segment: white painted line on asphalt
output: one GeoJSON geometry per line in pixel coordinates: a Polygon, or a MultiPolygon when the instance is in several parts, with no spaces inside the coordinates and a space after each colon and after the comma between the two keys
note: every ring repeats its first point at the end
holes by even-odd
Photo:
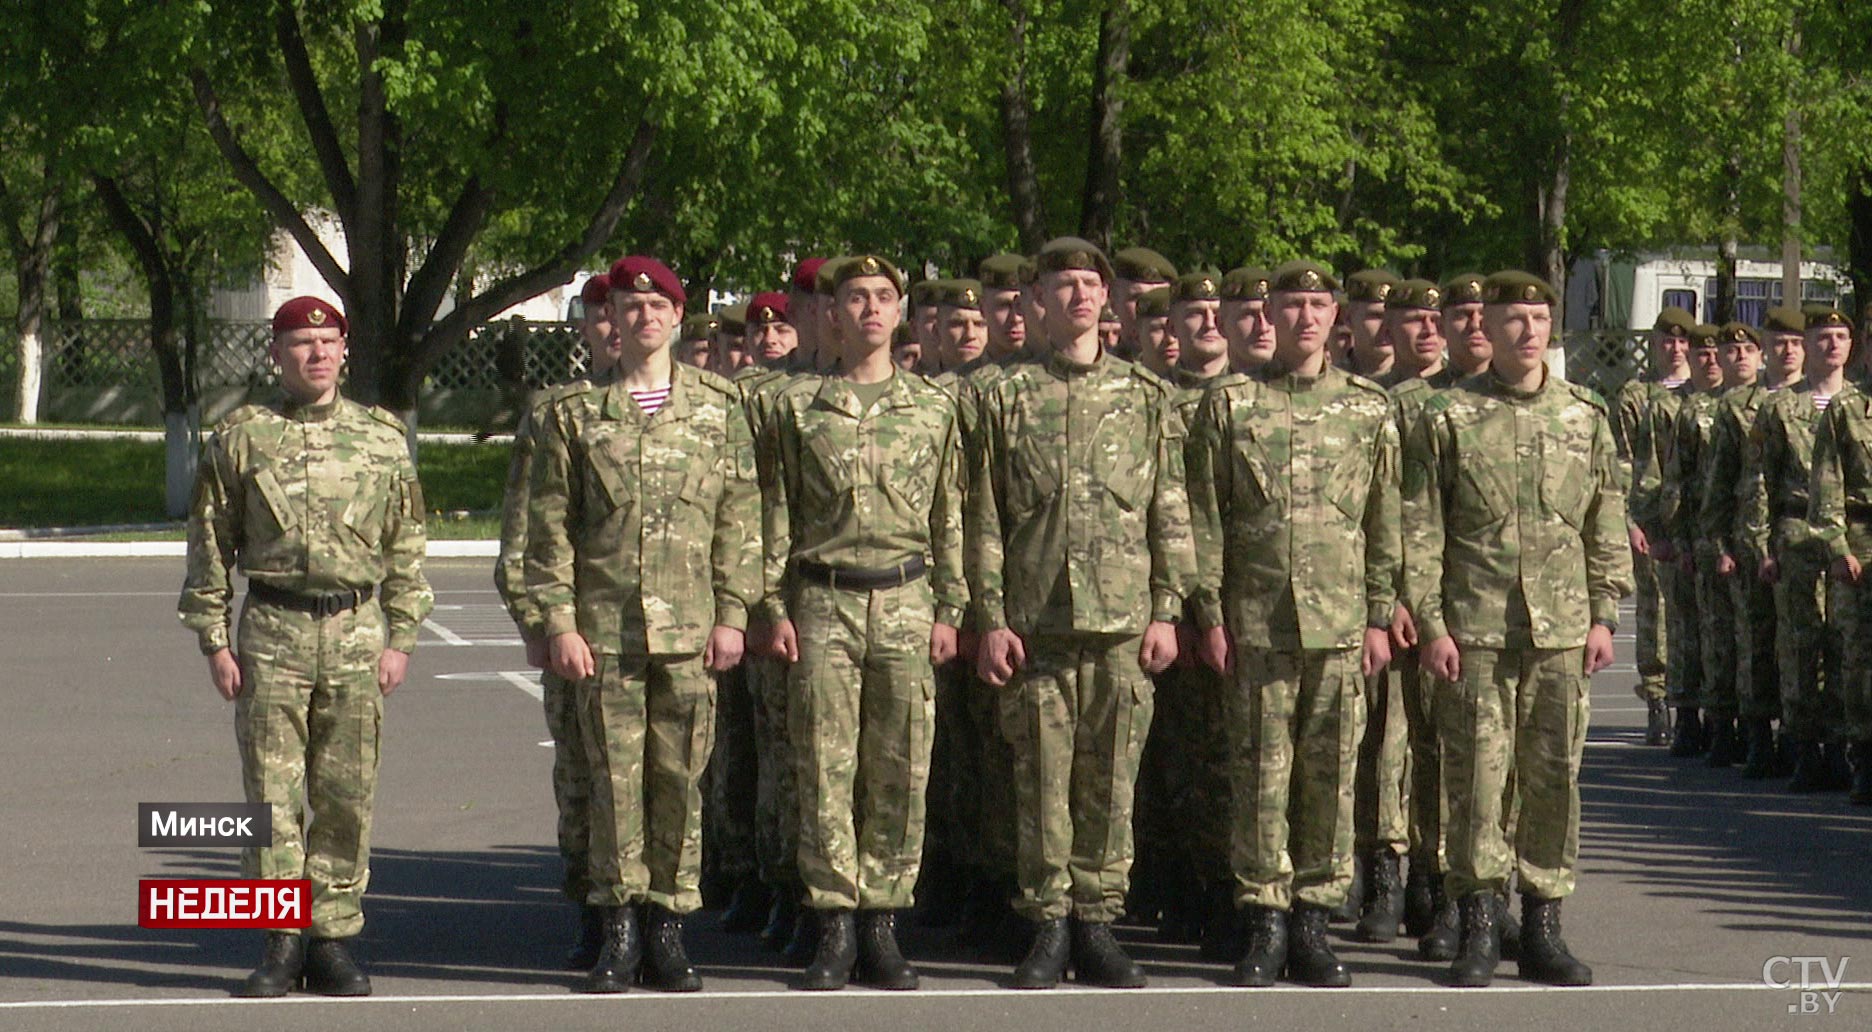
{"type": "Polygon", "coordinates": [[[471,642],[431,619],[424,619],[422,626],[441,639],[443,644],[454,646],[467,646],[472,644],[471,642]]]}
{"type": "MultiPolygon", "coordinates": [[[[1148,987],[1141,989],[1102,989],[1063,985],[1056,990],[1040,991],[998,988],[925,990],[911,993],[855,988],[832,993],[805,994],[791,989],[704,992],[683,994],[636,993],[620,995],[590,995],[570,992],[550,993],[392,995],[346,998],[291,996],[268,999],[245,999],[232,997],[22,1001],[0,1002],[0,1010],[189,1006],[265,1006],[291,1004],[332,1004],[343,1006],[383,1004],[534,1002],[602,1002],[610,1004],[685,1003],[744,1000],[881,1000],[918,1001],[932,997],[995,998],[1044,1001],[1064,995],[1157,996],[1232,995],[1246,1000],[1260,994],[1313,994],[1335,997],[1351,995],[1443,995],[1455,997],[1535,993],[1582,994],[1797,991],[1755,982],[1689,983],[1563,987],[1536,985],[1500,985],[1483,988],[1459,988],[1440,986],[1369,986],[1323,989],[1294,986],[1253,989],[1219,986],[1148,987]]],[[[1872,992],[1872,982],[1843,982],[1828,991],[1872,992]]]]}
{"type": "MultiPolygon", "coordinates": [[[[92,541],[0,541],[0,559],[69,558],[183,557],[186,553],[186,541],[170,541],[96,542],[92,541]]],[[[427,542],[426,556],[430,558],[493,558],[499,555],[499,542],[492,540],[441,540],[427,542]]]]}

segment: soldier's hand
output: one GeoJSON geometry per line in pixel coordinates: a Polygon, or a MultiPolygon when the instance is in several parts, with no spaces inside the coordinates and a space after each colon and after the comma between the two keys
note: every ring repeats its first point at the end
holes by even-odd
{"type": "Polygon", "coordinates": [[[380,655],[377,674],[377,682],[382,695],[388,696],[405,681],[409,658],[409,653],[394,649],[386,648],[380,655]]]}
{"type": "Polygon", "coordinates": [[[794,623],[789,619],[783,619],[773,626],[770,642],[769,654],[789,664],[797,663],[799,657],[797,632],[794,623]]]}
{"type": "Polygon", "coordinates": [[[569,681],[583,681],[596,674],[596,664],[589,645],[578,632],[567,632],[552,637],[549,642],[550,666],[553,672],[569,681]]]}
{"type": "Polygon", "coordinates": [[[1628,529],[1628,537],[1632,552],[1638,556],[1649,556],[1651,553],[1648,539],[1641,527],[1634,525],[1628,529]]]}
{"type": "Polygon", "coordinates": [[[1170,623],[1154,621],[1148,624],[1142,637],[1139,654],[1139,666],[1148,674],[1155,675],[1165,670],[1176,660],[1178,653],[1176,626],[1170,623]]]}
{"type": "Polygon", "coordinates": [[[1200,654],[1204,663],[1219,674],[1227,675],[1232,673],[1234,660],[1232,643],[1226,626],[1218,625],[1203,632],[1199,645],[1200,654]]]}
{"type": "Polygon", "coordinates": [[[1419,664],[1443,682],[1458,683],[1461,678],[1461,661],[1460,652],[1457,645],[1451,636],[1445,635],[1423,645],[1419,664]]]}
{"type": "Polygon", "coordinates": [[[957,629],[947,624],[937,622],[932,625],[929,648],[929,656],[932,666],[941,666],[953,660],[959,653],[957,629]]]}
{"type": "Polygon", "coordinates": [[[713,628],[704,649],[703,661],[706,668],[717,673],[728,672],[742,661],[746,645],[746,633],[739,629],[718,624],[713,628]]]}
{"type": "Polygon", "coordinates": [[[1401,603],[1395,606],[1390,630],[1392,648],[1393,654],[1416,647],[1419,643],[1419,635],[1409,610],[1401,603]]]}
{"type": "Polygon", "coordinates": [[[1376,676],[1389,662],[1391,657],[1390,632],[1388,628],[1367,627],[1364,634],[1361,668],[1364,677],[1376,676]]]}
{"type": "Polygon", "coordinates": [[[1847,582],[1856,584],[1860,581],[1863,571],[1862,566],[1856,556],[1849,554],[1834,560],[1832,565],[1833,575],[1837,578],[1844,578],[1847,582]]]}
{"type": "Polygon", "coordinates": [[[531,667],[537,669],[546,669],[549,659],[547,643],[543,638],[527,635],[524,639],[526,663],[531,667]]]}
{"type": "Polygon", "coordinates": [[[1737,564],[1732,556],[1725,552],[1719,555],[1716,568],[1718,575],[1725,577],[1733,576],[1737,568],[1737,564]]]}
{"type": "Polygon", "coordinates": [[[243,687],[243,678],[238,660],[230,648],[223,647],[208,657],[211,680],[218,693],[227,701],[233,701],[239,696],[243,687]]]}
{"type": "Polygon", "coordinates": [[[982,679],[991,685],[998,687],[1006,685],[1026,660],[1024,645],[1018,634],[1007,628],[996,628],[983,635],[979,651],[977,672],[982,679]]]}
{"type": "Polygon", "coordinates": [[[1765,557],[1760,562],[1757,573],[1758,579],[1767,584],[1774,584],[1778,581],[1779,571],[1778,561],[1772,557],[1765,557]]]}
{"type": "Polygon", "coordinates": [[[1611,630],[1602,624],[1593,624],[1589,631],[1585,647],[1585,672],[1588,677],[1610,665],[1615,657],[1611,630]]]}

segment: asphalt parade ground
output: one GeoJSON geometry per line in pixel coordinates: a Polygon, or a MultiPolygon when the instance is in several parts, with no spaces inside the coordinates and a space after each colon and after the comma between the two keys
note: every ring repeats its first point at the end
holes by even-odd
{"type": "Polygon", "coordinates": [[[1001,988],[1009,971],[956,958],[938,931],[909,928],[904,944],[924,975],[921,993],[796,994],[785,989],[789,972],[750,938],[720,935],[709,912],[691,919],[688,943],[708,989],[692,996],[580,997],[559,965],[572,915],[559,896],[547,743],[536,680],[491,587],[488,560],[435,560],[428,566],[438,599],[405,685],[387,702],[363,957],[377,995],[343,1002],[298,994],[276,1001],[234,1001],[227,994],[257,959],[259,932],[143,930],[136,923],[139,878],[238,876],[237,853],[212,849],[138,849],[137,802],[232,802],[241,799],[230,708],[211,689],[205,665],[174,614],[181,559],[9,560],[0,571],[0,1030],[291,1028],[984,1029],[1494,1028],[1683,1030],[1872,1027],[1872,808],[1848,806],[1842,792],[1805,797],[1639,745],[1644,710],[1632,693],[1630,618],[1619,636],[1620,663],[1595,679],[1585,764],[1579,890],[1565,905],[1565,938],[1597,974],[1593,988],[1553,990],[1522,983],[1508,961],[1490,990],[1447,990],[1406,939],[1384,947],[1351,943],[1344,925],[1333,932],[1355,980],[1352,990],[1222,989],[1223,967],[1200,962],[1193,947],[1157,945],[1143,928],[1120,929],[1152,978],[1149,990],[1022,993],[1001,988]]]}

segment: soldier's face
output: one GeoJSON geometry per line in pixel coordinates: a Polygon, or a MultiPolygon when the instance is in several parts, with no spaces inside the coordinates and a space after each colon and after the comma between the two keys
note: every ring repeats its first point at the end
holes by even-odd
{"type": "Polygon", "coordinates": [[[581,336],[590,351],[595,354],[604,347],[613,330],[607,306],[601,304],[584,306],[580,327],[581,336]]]}
{"type": "Polygon", "coordinates": [[[913,340],[896,347],[893,352],[893,362],[901,369],[907,371],[916,371],[921,364],[922,346],[913,340]]]}
{"type": "Polygon", "coordinates": [[[1760,370],[1762,354],[1759,346],[1750,341],[1731,342],[1724,344],[1721,354],[1726,382],[1739,383],[1748,383],[1755,380],[1760,370]]]}
{"type": "Polygon", "coordinates": [[[1399,360],[1416,370],[1431,369],[1441,360],[1445,345],[1441,312],[1435,309],[1401,309],[1394,314],[1388,314],[1386,334],[1400,347],[1399,360]]]}
{"type": "Polygon", "coordinates": [[[1098,336],[1101,349],[1108,352],[1114,351],[1118,347],[1122,334],[1122,325],[1115,321],[1100,321],[1098,328],[1098,336]]]}
{"type": "Polygon", "coordinates": [[[608,306],[613,323],[626,351],[646,356],[668,345],[682,318],[684,308],[662,293],[613,290],[609,297],[608,306]]]}
{"type": "Polygon", "coordinates": [[[1143,294],[1155,289],[1168,286],[1167,282],[1159,281],[1135,281],[1119,277],[1114,282],[1114,312],[1118,315],[1122,333],[1132,331],[1137,321],[1136,308],[1137,299],[1143,294]]]}
{"type": "Polygon", "coordinates": [[[280,367],[280,382],[283,389],[296,400],[309,404],[324,404],[336,398],[339,376],[346,356],[346,341],[342,332],[334,325],[287,331],[276,335],[270,347],[271,359],[280,367]]]}
{"type": "Polygon", "coordinates": [[[818,300],[817,295],[794,290],[789,292],[789,310],[796,328],[795,332],[796,340],[804,344],[817,343],[810,335],[817,324],[818,300]]]}
{"type": "Polygon", "coordinates": [[[789,355],[798,347],[798,332],[789,322],[774,321],[751,328],[756,353],[763,364],[775,364],[789,355]]]}
{"type": "Polygon", "coordinates": [[[1334,323],[1338,313],[1338,306],[1331,293],[1324,291],[1281,291],[1273,294],[1267,304],[1272,311],[1271,318],[1275,332],[1276,350],[1284,355],[1284,360],[1290,368],[1297,368],[1325,351],[1334,331],[1334,323]]]}
{"type": "Polygon", "coordinates": [[[1228,342],[1232,365],[1242,370],[1252,370],[1264,364],[1272,357],[1275,347],[1275,330],[1264,298],[1222,302],[1222,329],[1228,342]]]}
{"type": "Polygon", "coordinates": [[[1770,345],[1773,370],[1779,383],[1791,383],[1801,377],[1806,357],[1805,343],[1802,335],[1789,333],[1778,333],[1771,338],[1770,345]]]}
{"type": "Polygon", "coordinates": [[[892,332],[901,320],[901,296],[893,282],[886,276],[855,276],[840,284],[834,297],[836,317],[842,338],[848,346],[867,351],[890,347],[892,332]]]}
{"type": "Polygon", "coordinates": [[[1479,301],[1447,307],[1443,312],[1443,325],[1452,363],[1465,372],[1472,374],[1478,372],[1489,363],[1493,350],[1493,346],[1485,329],[1483,317],[1484,306],[1479,301]]]}
{"type": "Polygon", "coordinates": [[[1714,344],[1691,348],[1690,357],[1692,375],[1698,386],[1706,389],[1721,383],[1723,373],[1719,349],[1714,344]]]}
{"type": "Polygon", "coordinates": [[[1024,347],[1026,339],[1026,319],[1020,290],[991,290],[986,293],[983,304],[989,338],[1001,352],[1006,353],[1017,351],[1024,347]]]}
{"type": "Polygon", "coordinates": [[[1075,340],[1096,329],[1100,311],[1109,299],[1109,290],[1098,271],[1086,269],[1070,269],[1045,273],[1039,281],[1039,299],[1049,337],[1057,341],[1075,340]]]}
{"type": "Polygon", "coordinates": [[[939,308],[938,332],[945,368],[952,368],[974,360],[982,354],[987,342],[988,324],[982,313],[978,310],[947,306],[939,308]]]}
{"type": "Polygon", "coordinates": [[[1852,347],[1850,330],[1842,326],[1821,326],[1807,332],[1808,353],[1807,364],[1813,367],[1817,375],[1823,376],[1845,368],[1850,359],[1852,347]]]}
{"type": "Polygon", "coordinates": [[[1221,302],[1216,300],[1190,300],[1177,303],[1174,315],[1174,329],[1180,348],[1195,360],[1210,361],[1224,357],[1228,349],[1228,342],[1221,330],[1221,302]]]}
{"type": "Polygon", "coordinates": [[[1483,316],[1485,327],[1493,345],[1491,364],[1506,380],[1513,382],[1543,364],[1552,331],[1552,313],[1550,305],[1536,303],[1511,303],[1485,306],[1483,316]]]}
{"type": "Polygon", "coordinates": [[[1384,306],[1382,302],[1350,301],[1347,305],[1347,328],[1351,331],[1353,355],[1356,361],[1365,366],[1378,365],[1394,354],[1393,343],[1384,331],[1384,306]]]}
{"type": "Polygon", "coordinates": [[[917,310],[913,324],[917,340],[927,347],[938,344],[938,328],[940,320],[940,308],[935,305],[925,305],[917,310]]]}
{"type": "Polygon", "coordinates": [[[682,354],[682,360],[699,369],[711,369],[712,346],[710,340],[692,340],[682,354]]]}
{"type": "Polygon", "coordinates": [[[1689,349],[1689,340],[1686,335],[1670,333],[1666,331],[1653,330],[1654,357],[1659,368],[1666,371],[1681,368],[1687,361],[1689,349]]]}
{"type": "Polygon", "coordinates": [[[1139,358],[1147,367],[1160,374],[1166,373],[1177,361],[1180,355],[1180,347],[1176,338],[1170,331],[1168,318],[1164,316],[1141,316],[1137,324],[1140,346],[1139,358]]]}

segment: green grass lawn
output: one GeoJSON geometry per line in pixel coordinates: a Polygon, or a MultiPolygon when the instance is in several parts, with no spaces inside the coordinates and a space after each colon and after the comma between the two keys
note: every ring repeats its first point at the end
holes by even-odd
{"type": "MultiPolygon", "coordinates": [[[[0,482],[7,486],[0,494],[0,527],[23,528],[165,523],[163,444],[128,441],[43,441],[0,438],[0,482]]],[[[429,511],[431,536],[438,538],[495,537],[509,451],[505,443],[481,445],[424,444],[419,447],[419,470],[429,511]],[[443,514],[470,513],[464,520],[443,514]]],[[[153,532],[158,540],[175,532],[153,532]]]]}

